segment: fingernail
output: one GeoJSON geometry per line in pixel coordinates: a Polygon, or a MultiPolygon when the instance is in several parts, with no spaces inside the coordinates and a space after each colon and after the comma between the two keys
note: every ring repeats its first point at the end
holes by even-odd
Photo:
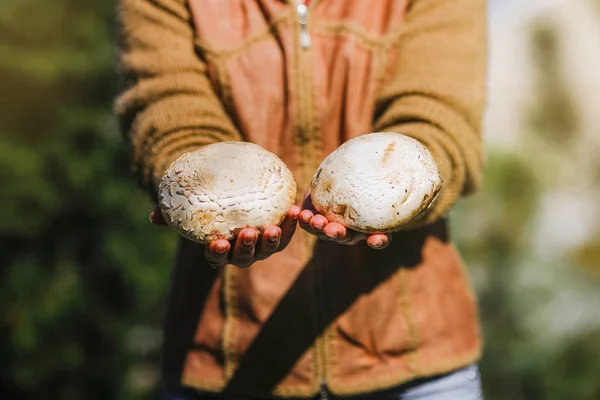
{"type": "Polygon", "coordinates": [[[378,240],[373,243],[372,244],[373,247],[377,247],[378,248],[383,246],[383,242],[382,240],[378,240]]]}
{"type": "Polygon", "coordinates": [[[254,242],[254,237],[249,237],[245,236],[243,240],[243,244],[246,246],[251,246],[254,242]]]}
{"type": "Polygon", "coordinates": [[[334,239],[338,238],[339,235],[335,233],[333,234],[327,234],[328,237],[332,239],[334,239]]]}
{"type": "Polygon", "coordinates": [[[224,254],[227,250],[227,248],[223,246],[221,247],[216,247],[215,249],[215,253],[218,254],[224,254]]]}
{"type": "Polygon", "coordinates": [[[304,221],[302,222],[309,223],[310,221],[310,216],[305,216],[307,215],[303,216],[302,220],[304,221]]]}
{"type": "Polygon", "coordinates": [[[278,236],[276,235],[271,235],[273,236],[268,236],[268,241],[271,243],[276,243],[278,239],[278,236]]]}

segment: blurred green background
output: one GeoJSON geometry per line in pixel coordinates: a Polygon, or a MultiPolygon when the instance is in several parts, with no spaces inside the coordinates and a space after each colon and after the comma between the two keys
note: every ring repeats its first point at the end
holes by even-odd
{"type": "MultiPolygon", "coordinates": [[[[31,399],[156,399],[160,384],[157,373],[159,326],[176,236],[165,230],[151,228],[147,216],[152,204],[131,179],[125,153],[111,110],[116,88],[114,39],[115,29],[115,1],[67,0],[0,0],[0,399],[31,399]]],[[[453,212],[453,233],[468,263],[480,301],[487,348],[481,365],[487,400],[600,399],[600,131],[600,0],[537,1],[493,0],[489,2],[490,22],[490,97],[486,125],[487,160],[485,188],[476,195],[461,202],[453,212]]]]}

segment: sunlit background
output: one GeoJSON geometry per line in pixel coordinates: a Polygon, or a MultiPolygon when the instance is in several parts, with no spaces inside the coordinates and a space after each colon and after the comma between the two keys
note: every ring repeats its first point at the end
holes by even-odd
{"type": "MultiPolygon", "coordinates": [[[[0,0],[0,399],[121,400],[157,399],[159,326],[175,235],[148,225],[147,214],[152,204],[130,179],[125,153],[111,111],[116,85],[114,69],[114,0],[0,0]]],[[[461,202],[453,212],[453,234],[468,263],[480,302],[487,348],[481,365],[487,400],[600,400],[600,0],[490,0],[489,5],[490,33],[489,104],[486,120],[486,186],[478,194],[461,202]]]]}

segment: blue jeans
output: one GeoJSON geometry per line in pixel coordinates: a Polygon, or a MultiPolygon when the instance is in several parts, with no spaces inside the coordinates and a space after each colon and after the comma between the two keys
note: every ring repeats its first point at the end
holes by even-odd
{"type": "MultiPolygon", "coordinates": [[[[327,398],[331,400],[442,400],[482,400],[483,398],[479,371],[477,365],[473,365],[444,375],[414,381],[389,390],[352,397],[337,397],[328,393],[327,398]]],[[[217,394],[205,394],[187,390],[167,391],[163,399],[169,400],[258,400],[247,398],[235,397],[235,398],[217,394]]],[[[324,396],[319,396],[313,399],[324,399],[324,396]]]]}

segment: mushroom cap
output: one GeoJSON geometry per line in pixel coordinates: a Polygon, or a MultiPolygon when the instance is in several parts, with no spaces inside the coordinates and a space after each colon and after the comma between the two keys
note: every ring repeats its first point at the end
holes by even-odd
{"type": "Polygon", "coordinates": [[[290,208],[295,202],[297,186],[292,173],[277,156],[258,145],[246,142],[220,142],[183,154],[170,165],[159,184],[159,207],[168,225],[185,237],[195,242],[206,243],[218,239],[232,240],[243,228],[254,228],[261,234],[267,226],[281,224],[286,217],[290,208]]]}
{"type": "Polygon", "coordinates": [[[429,207],[441,189],[441,179],[435,162],[431,154],[419,141],[401,134],[381,132],[362,135],[343,143],[323,161],[317,170],[311,183],[311,197],[315,209],[330,221],[339,223],[351,229],[365,233],[381,233],[398,231],[429,207]]]}

